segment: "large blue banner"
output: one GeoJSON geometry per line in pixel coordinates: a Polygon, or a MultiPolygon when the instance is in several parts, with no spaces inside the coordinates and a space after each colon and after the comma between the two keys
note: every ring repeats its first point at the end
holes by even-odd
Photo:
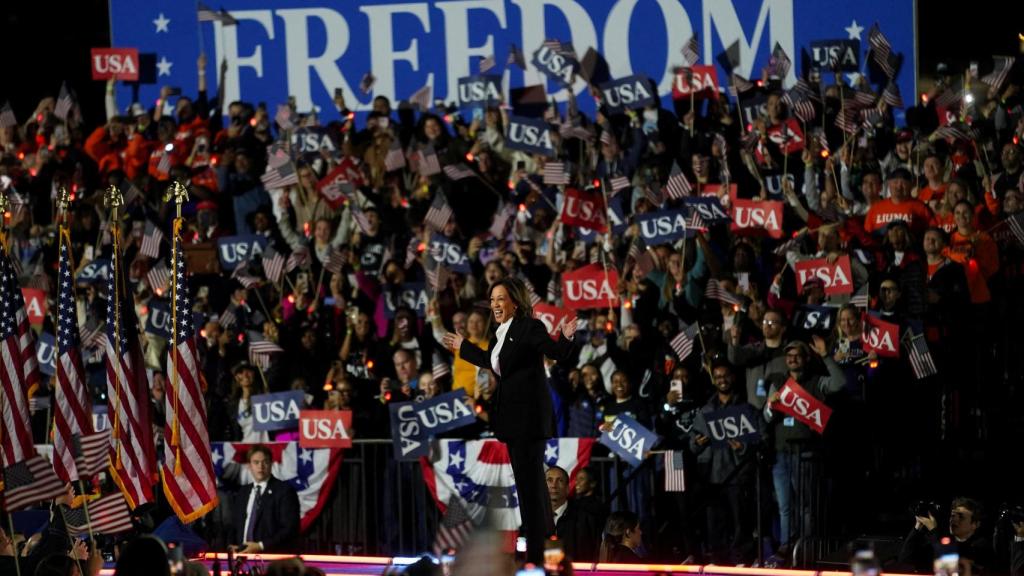
{"type": "MultiPolygon", "coordinates": [[[[488,73],[502,75],[502,90],[541,83],[558,102],[567,101],[567,91],[539,71],[531,57],[549,37],[571,44],[579,59],[592,47],[605,55],[611,79],[644,73],[656,84],[666,106],[670,104],[674,68],[683,64],[680,50],[693,34],[698,35],[700,63],[711,64],[728,47],[738,42],[740,62],[735,72],[747,78],[759,76],[777,42],[795,63],[786,83],[792,85],[801,66],[801,50],[820,40],[860,40],[859,69],[865,71],[868,29],[877,21],[904,62],[898,78],[902,95],[915,94],[914,69],[916,61],[914,0],[870,0],[822,3],[814,0],[442,0],[401,2],[376,0],[226,0],[212,4],[215,9],[225,9],[237,23],[227,25],[219,19],[199,22],[193,2],[110,0],[113,46],[137,48],[156,63],[156,84],[142,84],[138,100],[150,105],[157,97],[160,84],[181,87],[186,95],[195,95],[197,83],[196,61],[201,52],[208,55],[205,73],[211,92],[224,92],[223,103],[239,100],[267,103],[270,109],[294,95],[300,113],[319,107],[322,121],[337,118],[332,99],[336,88],[343,89],[349,107],[365,112],[376,95],[402,100],[423,86],[432,84],[434,97],[453,104],[458,98],[459,79],[478,73],[480,60],[493,55],[498,66],[488,73]],[[527,70],[505,64],[512,43],[523,51],[527,70]],[[359,91],[360,79],[370,70],[377,79],[370,93],[359,91]],[[224,90],[217,86],[220,61],[227,61],[224,90]]],[[[133,99],[129,86],[119,88],[119,102],[124,106],[133,99]]],[[[572,88],[577,95],[586,96],[586,83],[577,76],[572,88]]],[[[582,111],[593,111],[593,98],[580,97],[582,111]]]]}

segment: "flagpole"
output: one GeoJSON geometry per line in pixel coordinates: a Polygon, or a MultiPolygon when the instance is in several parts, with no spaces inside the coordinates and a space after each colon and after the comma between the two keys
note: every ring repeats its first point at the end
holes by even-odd
{"type": "Polygon", "coordinates": [[[80,574],[84,574],[80,561],[74,554],[74,547],[75,539],[72,534],[66,518],[63,504],[58,504],[57,507],[60,513],[65,526],[65,532],[67,533],[68,537],[72,544],[71,551],[71,556],[79,570],[80,574]]]}
{"type": "MultiPolygon", "coordinates": [[[[175,448],[175,463],[174,472],[176,476],[182,474],[180,430],[180,422],[178,414],[180,406],[180,378],[177,372],[178,359],[177,332],[177,289],[178,283],[176,278],[171,281],[172,299],[172,320],[170,386],[174,392],[174,407],[172,417],[172,432],[170,446],[175,448]]],[[[176,216],[173,228],[174,237],[172,241],[172,267],[176,272],[178,264],[178,252],[177,248],[180,241],[180,230],[183,222],[182,217],[182,204],[188,200],[188,191],[178,180],[170,185],[164,198],[165,202],[174,201],[176,208],[176,216]]]]}
{"type": "Polygon", "coordinates": [[[80,474],[78,479],[79,489],[82,494],[82,503],[87,526],[87,530],[89,535],[89,540],[95,544],[95,537],[91,523],[90,515],[88,507],[88,500],[84,482],[80,474]]]}
{"type": "Polygon", "coordinates": [[[122,362],[122,355],[120,338],[121,312],[119,299],[122,286],[123,278],[120,272],[121,265],[120,242],[120,229],[118,217],[118,208],[123,205],[123,197],[119,189],[112,185],[107,188],[104,197],[104,204],[110,211],[110,227],[112,242],[112,267],[111,274],[115,274],[115,282],[113,286],[113,294],[108,294],[108,299],[112,299],[114,316],[113,329],[113,338],[114,358],[107,360],[116,366],[114,373],[115,394],[114,403],[114,414],[112,424],[112,431],[115,441],[115,455],[114,468],[120,470],[123,466],[121,459],[120,406],[122,362]]]}
{"type": "MultiPolygon", "coordinates": [[[[14,546],[14,536],[15,534],[13,520],[13,515],[8,509],[7,514],[8,524],[10,531],[10,535],[12,546],[14,546]]],[[[13,551],[14,555],[14,563],[16,572],[16,576],[21,576],[21,570],[16,547],[13,551]]],[[[2,407],[3,399],[1,394],[0,397],[0,407],[2,407]]],[[[0,205],[6,202],[0,200],[0,205]]],[[[4,200],[7,196],[3,196],[4,200]]]]}
{"type": "MultiPolygon", "coordinates": [[[[605,208],[605,227],[606,225],[605,240],[607,240],[607,235],[611,234],[609,212],[610,209],[608,196],[606,187],[607,183],[607,174],[600,181],[600,187],[603,196],[605,208]]],[[[609,278],[607,262],[607,257],[605,252],[604,241],[599,248],[602,262],[602,267],[604,271],[605,283],[609,284],[609,278]]],[[[609,315],[613,312],[612,300],[608,299],[608,305],[609,315]]]]}

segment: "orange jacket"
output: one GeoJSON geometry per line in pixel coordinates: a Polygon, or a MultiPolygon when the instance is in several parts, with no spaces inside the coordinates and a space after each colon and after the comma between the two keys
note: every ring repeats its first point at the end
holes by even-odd
{"type": "Polygon", "coordinates": [[[968,285],[971,295],[971,302],[976,304],[991,301],[991,296],[987,283],[988,279],[998,272],[999,266],[999,258],[998,247],[987,233],[977,230],[971,237],[965,236],[956,231],[952,233],[950,245],[946,252],[947,257],[963,265],[967,277],[968,285]]]}
{"type": "Polygon", "coordinates": [[[897,204],[891,199],[883,199],[873,204],[866,215],[864,229],[871,233],[884,229],[890,222],[901,221],[907,222],[912,231],[918,239],[927,228],[932,216],[931,210],[922,202],[916,199],[907,199],[897,204]]]}

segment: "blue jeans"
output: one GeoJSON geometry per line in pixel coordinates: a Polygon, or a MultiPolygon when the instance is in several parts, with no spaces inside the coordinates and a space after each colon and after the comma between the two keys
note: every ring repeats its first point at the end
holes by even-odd
{"type": "Polygon", "coordinates": [[[776,456],[776,460],[773,466],[772,471],[774,490],[779,512],[780,531],[779,536],[779,546],[786,546],[790,544],[792,511],[794,494],[796,489],[796,474],[798,470],[798,463],[799,453],[779,452],[776,456]]]}

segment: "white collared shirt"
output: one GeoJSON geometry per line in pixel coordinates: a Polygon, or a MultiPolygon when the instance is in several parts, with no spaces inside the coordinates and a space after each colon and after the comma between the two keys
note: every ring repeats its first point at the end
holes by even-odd
{"type": "Polygon", "coordinates": [[[493,371],[499,376],[501,376],[501,372],[499,362],[499,357],[505,338],[510,326],[512,319],[509,319],[499,325],[496,331],[496,344],[491,353],[491,363],[493,371]]]}
{"type": "Polygon", "coordinates": [[[243,531],[247,528],[253,511],[257,489],[258,487],[260,490],[261,498],[267,496],[267,481],[260,482],[257,482],[253,484],[248,500],[246,510],[245,522],[243,525],[243,531]]]}
{"type": "Polygon", "coordinates": [[[553,511],[554,520],[554,524],[557,526],[558,521],[567,510],[568,501],[567,499],[564,503],[553,511]]]}

